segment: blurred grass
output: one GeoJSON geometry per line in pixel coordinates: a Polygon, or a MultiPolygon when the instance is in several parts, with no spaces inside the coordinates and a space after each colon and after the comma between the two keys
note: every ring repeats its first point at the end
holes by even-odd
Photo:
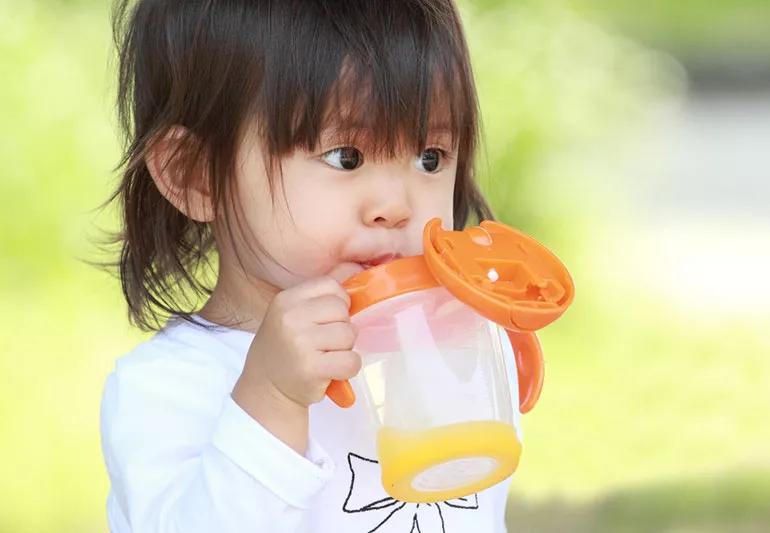
{"type": "Polygon", "coordinates": [[[712,533],[722,532],[741,533],[764,533],[770,523],[770,508],[767,504],[767,497],[770,492],[770,479],[765,472],[755,472],[747,470],[717,475],[704,476],[694,479],[645,485],[637,488],[619,490],[588,503],[581,503],[555,498],[529,505],[514,499],[507,508],[507,522],[510,531],[533,531],[547,533],[568,531],[572,533],[648,533],[654,531],[712,533]]]}
{"type": "MultiPolygon", "coordinates": [[[[531,233],[558,252],[575,277],[578,293],[573,309],[541,335],[547,358],[546,386],[539,407],[525,419],[525,456],[513,482],[509,519],[511,531],[769,531],[768,502],[770,498],[770,428],[764,421],[770,405],[770,325],[761,309],[739,313],[721,308],[718,301],[690,303],[665,287],[665,273],[652,270],[660,253],[650,229],[637,227],[623,205],[623,183],[614,176],[625,142],[632,139],[651,111],[682,98],[683,72],[671,58],[651,51],[554,2],[467,2],[462,2],[478,77],[487,141],[482,181],[501,217],[531,233]]],[[[107,488],[98,442],[98,407],[103,380],[114,360],[142,336],[128,328],[118,283],[76,259],[94,257],[95,225],[114,227],[114,212],[98,217],[92,211],[112,189],[118,150],[113,122],[108,13],[105,2],[0,2],[0,77],[11,82],[0,85],[0,159],[0,242],[0,324],[0,368],[6,384],[0,391],[0,440],[0,532],[81,532],[105,530],[104,504],[107,488]]],[[[728,242],[732,230],[704,224],[699,228],[719,242],[728,242]]]]}

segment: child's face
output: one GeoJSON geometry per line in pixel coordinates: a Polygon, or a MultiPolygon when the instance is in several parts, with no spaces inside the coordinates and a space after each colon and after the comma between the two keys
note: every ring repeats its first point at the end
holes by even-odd
{"type": "MultiPolygon", "coordinates": [[[[247,135],[240,149],[236,196],[242,216],[241,223],[247,232],[233,231],[233,242],[248,273],[281,288],[286,288],[306,279],[324,275],[341,263],[358,263],[366,268],[402,256],[422,254],[422,232],[427,220],[440,216],[446,229],[453,227],[453,195],[457,163],[449,132],[438,130],[429,135],[426,150],[421,154],[404,154],[392,159],[375,160],[361,148],[333,141],[324,134],[315,152],[298,150],[282,160],[283,189],[278,175],[274,187],[275,202],[272,201],[261,149],[256,133],[247,135]],[[255,244],[255,239],[274,260],[270,260],[255,244]]],[[[221,261],[234,260],[233,249],[223,250],[219,239],[221,261]]]]}

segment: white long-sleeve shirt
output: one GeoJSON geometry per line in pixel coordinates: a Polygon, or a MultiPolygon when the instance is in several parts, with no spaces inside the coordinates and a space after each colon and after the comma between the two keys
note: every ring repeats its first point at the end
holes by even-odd
{"type": "Polygon", "coordinates": [[[208,329],[178,319],[122,357],[107,378],[102,402],[101,421],[102,448],[112,487],[107,500],[108,521],[112,533],[228,533],[232,532],[275,533],[412,533],[505,533],[504,518],[508,481],[469,497],[432,504],[408,504],[388,497],[381,486],[375,436],[359,401],[351,409],[341,409],[327,399],[310,407],[310,432],[306,456],[301,456],[255,421],[232,400],[230,393],[243,368],[253,334],[230,328],[208,329]]]}

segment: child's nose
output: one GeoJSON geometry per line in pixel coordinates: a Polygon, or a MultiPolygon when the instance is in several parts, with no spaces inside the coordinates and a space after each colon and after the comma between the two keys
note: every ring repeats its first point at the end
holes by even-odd
{"type": "Polygon", "coordinates": [[[378,209],[372,210],[365,218],[365,223],[369,226],[378,226],[393,229],[399,229],[406,226],[411,216],[411,210],[404,204],[397,204],[394,202],[386,206],[383,206],[378,209]]]}
{"type": "Polygon", "coordinates": [[[389,180],[388,186],[382,188],[371,196],[363,211],[363,222],[369,227],[384,227],[390,229],[400,229],[407,225],[412,215],[412,209],[408,193],[401,179],[389,180]]]}

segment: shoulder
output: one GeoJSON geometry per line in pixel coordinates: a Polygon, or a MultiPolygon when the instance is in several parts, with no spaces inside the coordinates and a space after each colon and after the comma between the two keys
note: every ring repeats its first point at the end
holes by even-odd
{"type": "Polygon", "coordinates": [[[116,372],[151,371],[155,369],[172,367],[177,368],[188,368],[205,367],[212,370],[219,369],[224,372],[240,372],[248,346],[245,338],[239,338],[240,343],[233,343],[231,337],[235,334],[248,335],[243,332],[221,329],[208,329],[201,325],[192,324],[179,319],[169,322],[164,328],[117,359],[115,367],[116,372]]]}
{"type": "Polygon", "coordinates": [[[117,359],[113,370],[107,378],[105,389],[115,389],[114,394],[151,396],[157,398],[184,397],[189,401],[222,394],[230,389],[242,370],[248,345],[248,333],[209,329],[179,320],[175,320],[151,337],[117,359]],[[230,337],[237,333],[243,334],[234,341],[230,337]]]}
{"type": "Polygon", "coordinates": [[[103,452],[110,472],[121,472],[126,464],[151,462],[158,457],[159,450],[167,450],[166,458],[173,457],[174,449],[199,450],[210,436],[223,405],[240,373],[248,346],[248,339],[242,336],[237,344],[227,337],[227,331],[220,332],[177,321],[170,324],[117,359],[114,369],[107,375],[104,385],[100,410],[100,421],[103,452]]]}

